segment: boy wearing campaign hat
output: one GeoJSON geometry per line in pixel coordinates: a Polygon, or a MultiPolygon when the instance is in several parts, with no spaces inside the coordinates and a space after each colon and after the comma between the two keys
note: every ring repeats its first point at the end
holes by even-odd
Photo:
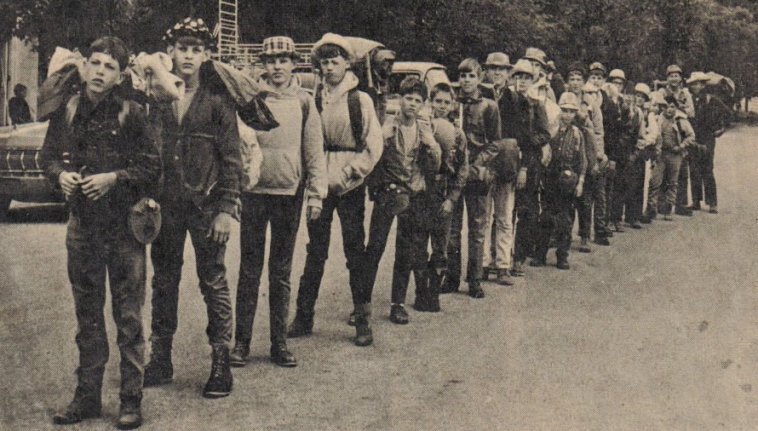
{"type": "Polygon", "coordinates": [[[151,249],[151,257],[154,269],[152,304],[151,358],[145,370],[145,387],[170,383],[173,378],[172,351],[173,339],[178,323],[178,300],[186,236],[189,231],[194,249],[200,289],[205,301],[208,320],[207,333],[212,352],[210,375],[203,390],[203,396],[209,398],[225,397],[231,393],[233,381],[229,361],[229,349],[232,337],[233,321],[230,290],[227,282],[225,260],[226,244],[230,236],[233,220],[239,220],[241,159],[235,102],[229,94],[216,88],[202,77],[201,70],[207,67],[214,39],[202,18],[187,17],[165,32],[164,38],[174,66],[173,72],[185,82],[185,93],[181,99],[172,103],[154,103],[151,110],[152,121],[161,132],[164,169],[162,204],[163,226],[151,249]]]}
{"type": "Polygon", "coordinates": [[[509,75],[513,66],[510,62],[509,56],[507,54],[500,52],[493,52],[488,55],[484,65],[483,65],[489,82],[493,83],[493,99],[498,102],[504,91],[509,85],[509,75]]]}
{"type": "Polygon", "coordinates": [[[551,236],[557,240],[557,268],[564,270],[569,269],[568,257],[571,241],[571,230],[573,225],[574,203],[583,193],[587,163],[585,153],[583,133],[574,124],[575,117],[580,108],[580,102],[575,93],[567,92],[560,97],[559,104],[561,111],[559,132],[550,142],[552,149],[552,157],[550,163],[546,169],[543,196],[544,204],[543,211],[540,216],[539,232],[535,254],[530,266],[545,267],[551,236]]]}
{"type": "Polygon", "coordinates": [[[301,209],[305,200],[307,221],[311,222],[318,219],[327,193],[327,177],[321,120],[312,96],[300,86],[293,73],[298,56],[292,39],[285,36],[265,38],[260,56],[266,70],[266,78],[259,83],[266,94],[265,101],[280,125],[271,131],[255,131],[263,156],[259,181],[253,188],[242,192],[241,245],[240,277],[237,288],[235,316],[235,346],[230,356],[231,366],[244,366],[249,354],[261,276],[263,272],[267,226],[270,225],[272,238],[269,255],[269,303],[271,358],[278,366],[293,367],[297,365],[294,355],[288,350],[286,340],[292,258],[300,223],[301,209]]]}
{"type": "Polygon", "coordinates": [[[41,152],[42,165],[49,180],[63,192],[67,199],[70,212],[66,235],[68,274],[72,289],[78,327],[76,342],[79,352],[76,392],[69,406],[53,416],[53,423],[60,425],[72,424],[101,415],[101,393],[109,346],[103,311],[106,299],[106,272],[108,276],[121,361],[120,411],[116,426],[121,429],[134,429],[142,423],[141,406],[143,391],[144,344],[142,312],[145,297],[146,249],[129,228],[128,219],[131,208],[147,194],[153,194],[161,174],[161,168],[158,141],[141,107],[133,101],[122,100],[115,89],[122,83],[129,56],[128,48],[119,38],[107,36],[96,40],[90,45],[88,57],[83,67],[81,93],[73,96],[52,114],[41,152]]]}

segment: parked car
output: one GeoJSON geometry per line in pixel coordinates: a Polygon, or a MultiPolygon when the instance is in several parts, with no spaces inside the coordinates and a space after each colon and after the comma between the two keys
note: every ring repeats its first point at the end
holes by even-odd
{"type": "Polygon", "coordinates": [[[63,202],[64,198],[61,192],[53,188],[43,173],[40,154],[48,123],[33,123],[14,126],[0,127],[0,217],[4,216],[13,200],[24,202],[63,202]]]}
{"type": "MultiPolygon", "coordinates": [[[[396,115],[399,111],[399,97],[398,93],[400,84],[404,79],[410,76],[416,77],[422,81],[429,92],[436,85],[440,83],[450,83],[445,66],[436,63],[428,62],[394,62],[389,81],[389,93],[387,97],[387,115],[396,115]]],[[[422,113],[430,114],[429,109],[426,107],[422,113]]]]}

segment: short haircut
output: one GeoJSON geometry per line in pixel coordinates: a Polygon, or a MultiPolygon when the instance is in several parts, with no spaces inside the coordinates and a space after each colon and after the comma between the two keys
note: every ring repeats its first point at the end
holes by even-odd
{"type": "Polygon", "coordinates": [[[18,95],[21,92],[28,89],[27,88],[25,85],[24,85],[19,83],[14,86],[14,94],[18,95]]]}
{"type": "Polygon", "coordinates": [[[183,35],[176,37],[173,41],[172,45],[177,44],[175,43],[180,43],[185,46],[201,46],[208,49],[209,45],[202,38],[189,35],[183,35]]]}
{"type": "Polygon", "coordinates": [[[119,66],[122,71],[129,65],[129,50],[124,42],[119,38],[112,36],[105,36],[97,39],[89,46],[89,50],[88,57],[95,53],[103,53],[111,56],[118,62],[119,66]]]}
{"type": "Polygon", "coordinates": [[[664,97],[665,102],[668,104],[674,104],[678,109],[680,105],[678,100],[672,95],[668,95],[664,97]]]}
{"type": "Polygon", "coordinates": [[[569,65],[567,72],[567,77],[571,76],[572,72],[574,74],[579,74],[584,79],[586,79],[587,75],[587,70],[583,63],[579,62],[574,62],[569,65]]]}
{"type": "Polygon", "coordinates": [[[319,59],[328,59],[335,58],[341,55],[346,61],[349,60],[349,56],[347,52],[341,47],[337,45],[333,44],[324,44],[317,49],[315,53],[315,57],[319,59]]]}
{"type": "Polygon", "coordinates": [[[446,93],[450,94],[452,99],[455,100],[455,93],[451,85],[444,82],[442,82],[435,85],[432,89],[430,93],[430,97],[433,101],[437,94],[442,93],[446,93]]]}
{"type": "Polygon", "coordinates": [[[426,88],[419,78],[413,76],[409,76],[404,79],[400,84],[398,93],[402,96],[409,94],[417,94],[421,96],[423,100],[427,100],[427,92],[426,88]]]}
{"type": "Polygon", "coordinates": [[[465,59],[459,64],[458,69],[459,72],[472,72],[477,74],[477,76],[481,76],[482,72],[482,68],[479,62],[474,58],[468,58],[465,59]]]}

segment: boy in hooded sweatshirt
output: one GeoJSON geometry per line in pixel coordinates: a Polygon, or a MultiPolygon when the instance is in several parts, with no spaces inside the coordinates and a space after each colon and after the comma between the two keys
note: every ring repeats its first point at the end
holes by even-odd
{"type": "Polygon", "coordinates": [[[312,57],[321,71],[324,81],[315,91],[316,108],[320,113],[324,136],[328,184],[328,195],[323,202],[320,218],[308,222],[309,241],[305,266],[298,292],[296,316],[289,329],[288,337],[306,336],[312,333],[314,309],[328,253],[334,210],[340,218],[344,252],[349,272],[349,281],[355,308],[354,315],[357,333],[356,345],[369,345],[372,341],[368,318],[370,311],[370,299],[362,295],[360,277],[365,249],[365,237],[364,222],[366,187],[364,181],[382,155],[383,145],[381,128],[370,95],[357,90],[358,78],[349,68],[355,57],[354,50],[345,37],[328,32],[313,46],[312,57]]]}
{"type": "Polygon", "coordinates": [[[280,124],[276,129],[255,133],[263,155],[260,178],[252,190],[243,190],[242,199],[240,276],[237,290],[235,346],[230,356],[231,366],[244,366],[249,352],[265,252],[266,228],[270,222],[272,238],[269,256],[269,291],[271,358],[278,366],[293,367],[297,364],[294,355],[288,351],[286,343],[286,325],[290,295],[290,273],[304,195],[307,203],[307,217],[309,221],[318,220],[327,191],[326,158],[323,148],[323,134],[320,119],[313,97],[300,87],[292,72],[298,56],[292,39],[284,36],[265,38],[261,56],[268,76],[260,85],[267,92],[265,102],[280,124]]]}

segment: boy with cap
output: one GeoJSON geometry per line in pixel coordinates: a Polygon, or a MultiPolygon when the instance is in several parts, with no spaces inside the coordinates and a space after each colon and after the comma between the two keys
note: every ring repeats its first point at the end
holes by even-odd
{"type": "Polygon", "coordinates": [[[644,214],[641,218],[641,222],[647,224],[652,223],[657,217],[659,210],[660,191],[662,186],[665,167],[662,156],[662,137],[660,131],[660,126],[663,112],[668,105],[661,93],[657,91],[651,93],[650,102],[647,117],[649,127],[655,124],[656,138],[656,143],[649,152],[651,164],[650,176],[648,184],[648,190],[647,207],[644,214]]]}
{"type": "Polygon", "coordinates": [[[534,84],[538,89],[538,94],[547,98],[554,102],[557,100],[554,92],[550,85],[547,72],[547,54],[541,49],[533,47],[527,47],[525,53],[522,59],[528,60],[531,64],[534,70],[534,84]]]}
{"type": "Polygon", "coordinates": [[[705,86],[709,79],[708,75],[702,72],[693,72],[687,83],[692,94],[695,108],[695,116],[690,119],[696,135],[697,142],[705,147],[703,151],[693,154],[691,166],[693,209],[701,210],[701,202],[705,197],[705,204],[709,206],[709,213],[717,214],[717,193],[715,176],[713,171],[716,139],[724,133],[730,114],[730,110],[718,96],[706,93],[705,86]]]}
{"type": "Polygon", "coordinates": [[[489,54],[483,67],[485,70],[488,81],[493,84],[493,100],[498,101],[502,95],[505,89],[507,89],[509,85],[509,75],[512,65],[507,54],[500,52],[494,52],[489,54]]]}
{"type": "Polygon", "coordinates": [[[242,193],[242,217],[240,230],[241,250],[240,275],[237,289],[235,345],[230,357],[231,366],[244,366],[250,351],[250,344],[264,260],[267,226],[270,222],[272,236],[269,255],[269,291],[271,358],[278,366],[293,367],[297,364],[294,355],[288,351],[286,341],[292,259],[299,225],[303,199],[308,203],[306,213],[308,221],[318,220],[327,191],[327,177],[321,121],[313,97],[301,87],[293,76],[293,69],[298,58],[293,40],[285,35],[264,39],[261,57],[267,72],[267,79],[260,84],[266,95],[265,102],[279,123],[279,127],[269,131],[257,131],[256,136],[263,154],[260,179],[253,189],[242,193]]]}
{"type": "Polygon", "coordinates": [[[131,101],[124,100],[113,91],[123,80],[129,57],[128,49],[120,39],[108,36],[97,39],[89,47],[90,52],[83,69],[83,88],[80,94],[73,96],[52,115],[41,153],[44,169],[50,181],[62,190],[70,205],[70,215],[67,230],[68,272],[73,291],[78,327],[76,341],[79,351],[78,383],[73,400],[66,409],[54,415],[54,424],[71,424],[100,416],[102,381],[109,353],[103,311],[106,298],[105,283],[107,271],[111,291],[113,314],[117,329],[121,363],[120,413],[116,426],[122,430],[140,427],[144,354],[144,342],[141,312],[145,297],[146,258],[145,245],[139,242],[130,230],[127,219],[131,207],[147,194],[152,194],[160,177],[161,169],[157,141],[140,106],[131,101]]]}
{"type": "Polygon", "coordinates": [[[660,117],[660,130],[662,142],[662,160],[664,165],[662,182],[664,193],[659,199],[659,208],[663,208],[664,220],[672,221],[671,214],[672,208],[676,203],[679,175],[684,155],[687,151],[687,147],[695,143],[695,135],[690,123],[684,114],[679,111],[679,101],[672,95],[664,97],[666,107],[660,117]]]}
{"type": "Polygon", "coordinates": [[[413,270],[416,277],[417,293],[424,292],[427,278],[427,240],[426,230],[427,178],[436,174],[440,170],[441,152],[428,120],[419,118],[419,112],[426,100],[426,88],[420,80],[414,77],[408,77],[401,82],[399,90],[400,99],[400,112],[398,116],[388,117],[383,126],[384,148],[382,156],[370,178],[370,189],[375,204],[372,211],[368,241],[365,256],[363,293],[370,302],[380,261],[385,249],[390,229],[396,215],[398,219],[392,281],[390,321],[397,324],[408,324],[409,318],[404,306],[410,275],[413,270]]]}
{"type": "Polygon", "coordinates": [[[427,230],[425,243],[430,240],[432,252],[428,263],[426,292],[423,285],[419,288],[420,277],[416,276],[416,299],[413,307],[418,311],[439,312],[439,295],[448,264],[448,248],[453,210],[459,200],[468,176],[468,152],[465,134],[449,120],[455,106],[455,95],[451,85],[442,82],[433,88],[430,95],[433,118],[432,124],[436,140],[441,150],[440,170],[433,176],[427,177],[427,202],[426,206],[428,214],[424,219],[428,221],[424,226],[427,230]]]}
{"type": "MultiPolygon", "coordinates": [[[[463,191],[464,199],[458,202],[453,213],[448,251],[448,280],[443,292],[453,292],[458,291],[461,275],[461,234],[463,219],[464,202],[467,209],[468,231],[468,251],[467,281],[469,285],[469,295],[473,298],[484,298],[484,292],[481,287],[483,250],[486,225],[486,209],[490,186],[486,179],[469,173],[467,184],[463,191]]],[[[478,60],[471,58],[466,58],[458,65],[460,87],[459,100],[459,116],[460,125],[466,136],[469,154],[469,165],[473,164],[488,144],[501,138],[500,114],[497,105],[493,100],[482,97],[479,87],[482,79],[482,70],[478,60]]]]}
{"type": "Polygon", "coordinates": [[[312,333],[315,304],[320,286],[328,253],[334,212],[338,214],[342,228],[343,246],[349,272],[349,282],[355,308],[350,320],[356,325],[355,345],[366,346],[373,342],[369,320],[371,298],[364,294],[361,277],[365,247],[364,221],[366,190],[364,181],[380,158],[383,150],[382,133],[370,95],[358,90],[358,77],[349,69],[355,58],[352,46],[343,36],[327,32],[313,47],[312,56],[321,72],[323,83],[318,86],[315,94],[316,106],[321,115],[327,166],[328,192],[319,218],[308,222],[308,235],[307,256],[298,291],[296,315],[288,330],[288,337],[308,336],[312,333]]]}
{"type": "MultiPolygon", "coordinates": [[[[529,60],[519,59],[514,66],[511,78],[514,84],[514,90],[508,90],[499,101],[501,123],[507,125],[504,129],[504,137],[516,139],[521,153],[520,165],[515,184],[500,184],[507,192],[496,195],[502,198],[508,196],[507,191],[516,194],[512,204],[505,200],[504,210],[501,214],[500,230],[497,234],[498,251],[496,261],[502,259],[502,265],[508,265],[511,255],[509,241],[511,237],[506,236],[508,224],[504,217],[512,217],[507,208],[516,211],[517,218],[511,274],[517,276],[524,275],[524,264],[527,257],[533,256],[540,210],[539,191],[544,166],[549,159],[550,135],[545,126],[544,106],[526,95],[533,86],[536,72],[529,60]]],[[[502,275],[499,282],[505,284],[511,281],[502,275]]]]}
{"type": "Polygon", "coordinates": [[[164,39],[168,44],[167,51],[174,63],[174,73],[184,81],[186,89],[183,98],[170,104],[154,104],[151,114],[155,125],[161,132],[164,169],[164,187],[161,201],[163,226],[150,252],[154,268],[152,306],[151,360],[145,371],[145,387],[171,383],[173,376],[171,354],[174,334],[177,328],[177,314],[179,287],[182,271],[185,241],[188,231],[194,248],[200,290],[206,304],[208,319],[207,336],[212,349],[212,363],[210,375],[203,391],[203,397],[215,398],[228,396],[233,388],[229,360],[229,346],[232,336],[233,315],[224,259],[233,220],[239,218],[241,161],[239,136],[234,102],[226,92],[219,91],[202,77],[201,68],[208,59],[213,37],[202,19],[187,17],[166,32],[164,39]]]}
{"type": "Polygon", "coordinates": [[[583,134],[573,123],[580,106],[578,97],[573,92],[565,92],[561,97],[559,104],[561,111],[559,133],[551,139],[552,155],[550,163],[546,169],[544,199],[544,208],[540,218],[540,225],[535,256],[530,265],[537,267],[545,265],[551,237],[553,234],[557,243],[557,268],[564,270],[569,269],[568,259],[574,215],[574,201],[582,197],[587,163],[585,153],[583,134]]]}

